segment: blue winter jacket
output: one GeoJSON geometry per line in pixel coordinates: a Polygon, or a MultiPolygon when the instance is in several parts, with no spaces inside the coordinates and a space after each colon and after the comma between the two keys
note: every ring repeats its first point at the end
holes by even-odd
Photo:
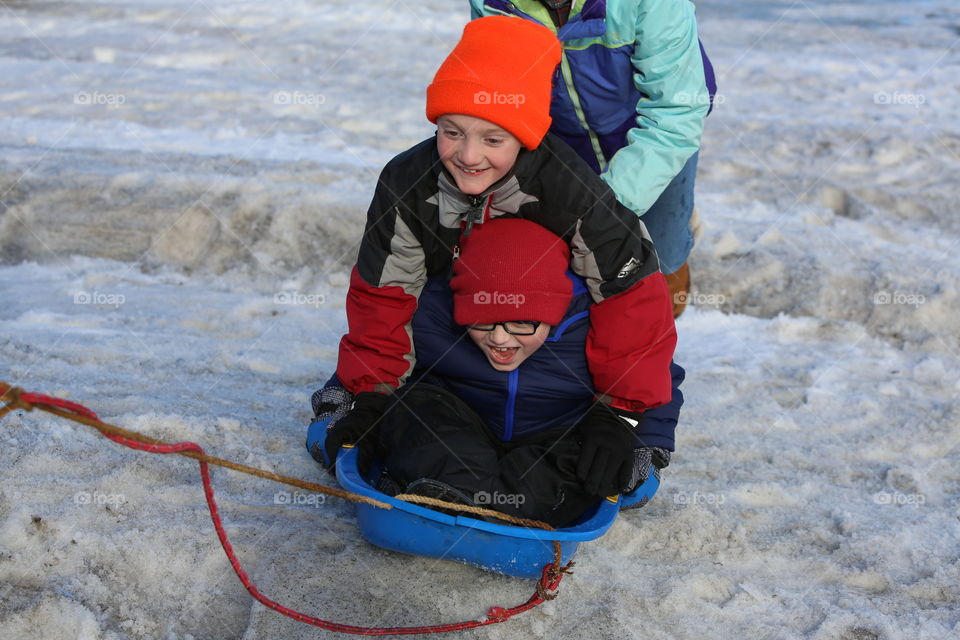
{"type": "MultiPolygon", "coordinates": [[[[448,276],[429,277],[412,322],[418,366],[408,382],[421,381],[445,388],[464,400],[482,419],[496,437],[507,442],[553,427],[575,425],[591,406],[595,393],[585,357],[585,345],[592,302],[586,286],[578,276],[568,273],[574,284],[574,297],[562,321],[553,328],[545,344],[511,372],[501,372],[494,369],[463,327],[453,321],[453,299],[448,276]]],[[[684,369],[671,362],[673,393],[671,402],[645,412],[639,428],[636,446],[655,446],[673,450],[675,430],[683,397],[679,387],[684,377],[684,369]]]]}
{"type": "Polygon", "coordinates": [[[573,0],[568,20],[558,31],[541,0],[470,0],[471,16],[512,15],[545,25],[557,34],[563,45],[561,64],[554,83],[551,106],[552,131],[571,146],[608,182],[620,201],[640,215],[645,214],[699,147],[705,118],[717,89],[712,66],[699,42],[693,4],[687,0],[573,0]]]}

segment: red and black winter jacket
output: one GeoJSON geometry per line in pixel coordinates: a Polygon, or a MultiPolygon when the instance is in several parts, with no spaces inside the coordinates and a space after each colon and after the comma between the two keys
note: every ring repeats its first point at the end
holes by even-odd
{"type": "Polygon", "coordinates": [[[536,151],[522,149],[512,172],[479,196],[464,195],[442,167],[433,137],[396,156],[383,169],[372,201],[346,301],[348,332],[341,340],[337,376],[350,392],[378,391],[388,393],[403,384],[415,365],[411,321],[427,277],[447,271],[465,228],[499,216],[519,217],[538,223],[567,241],[571,249],[571,269],[585,280],[595,302],[587,342],[587,360],[597,394],[616,408],[640,412],[670,401],[672,392],[670,365],[677,340],[668,289],[648,233],[636,214],[618,202],[613,192],[567,144],[549,133],[536,151]]]}

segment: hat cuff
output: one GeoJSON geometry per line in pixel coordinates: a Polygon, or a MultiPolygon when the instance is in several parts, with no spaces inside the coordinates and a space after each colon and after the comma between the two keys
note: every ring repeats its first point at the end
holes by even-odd
{"type": "Polygon", "coordinates": [[[538,292],[513,293],[497,291],[493,292],[479,291],[454,295],[454,319],[456,323],[464,326],[514,320],[525,320],[542,322],[556,326],[563,318],[572,299],[570,293],[538,292]]]}
{"type": "Polygon", "coordinates": [[[548,113],[542,113],[532,105],[540,102],[527,99],[527,92],[519,88],[515,91],[493,91],[472,80],[453,79],[437,80],[429,85],[426,92],[426,116],[429,121],[435,123],[440,116],[447,114],[460,114],[474,116],[491,122],[503,128],[519,139],[524,146],[531,150],[537,148],[549,129],[552,119],[548,113]]]}

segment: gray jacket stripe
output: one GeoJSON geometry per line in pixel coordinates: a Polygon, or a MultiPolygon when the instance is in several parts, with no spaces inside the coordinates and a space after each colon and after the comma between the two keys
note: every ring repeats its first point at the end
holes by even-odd
{"type": "MultiPolygon", "coordinates": [[[[406,293],[418,299],[427,280],[425,253],[421,244],[413,232],[405,222],[397,209],[394,224],[394,233],[390,242],[390,252],[385,261],[378,286],[401,286],[406,293]]],[[[404,327],[410,341],[410,350],[403,356],[408,364],[407,371],[398,379],[401,387],[412,372],[416,363],[416,357],[411,320],[404,327]]]]}
{"type": "Polygon", "coordinates": [[[593,252],[587,245],[582,236],[580,231],[582,220],[577,220],[576,229],[570,243],[571,251],[571,266],[576,273],[585,279],[592,298],[597,303],[601,302],[604,298],[601,292],[600,287],[604,282],[601,276],[600,270],[593,252]]]}
{"type": "Polygon", "coordinates": [[[416,236],[406,223],[397,209],[394,221],[394,233],[390,240],[390,249],[383,266],[378,287],[391,286],[402,286],[405,292],[417,298],[425,285],[427,277],[424,249],[416,236]]]}

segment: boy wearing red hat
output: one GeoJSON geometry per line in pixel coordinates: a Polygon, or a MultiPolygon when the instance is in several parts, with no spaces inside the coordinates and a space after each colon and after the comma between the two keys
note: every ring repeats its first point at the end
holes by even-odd
{"type": "MultiPolygon", "coordinates": [[[[492,16],[469,22],[459,43],[440,68],[427,91],[427,117],[438,124],[438,134],[392,159],[382,171],[372,202],[346,302],[349,330],[341,342],[337,371],[327,388],[339,388],[338,420],[331,422],[326,442],[335,450],[341,443],[361,441],[382,418],[389,396],[408,379],[417,361],[412,320],[428,277],[445,273],[474,227],[503,216],[529,219],[556,234],[570,247],[572,270],[583,279],[594,302],[586,344],[586,358],[597,399],[612,413],[628,419],[671,400],[670,364],[676,340],[668,290],[650,237],[634,213],[619,203],[610,188],[564,143],[548,133],[550,88],[560,57],[560,43],[548,29],[527,21],[492,16]]],[[[330,412],[332,391],[314,393],[315,415],[330,412]]],[[[542,257],[530,252],[529,262],[532,266],[542,257]]],[[[625,460],[633,454],[624,450],[618,455],[625,460]]]]}
{"type": "MultiPolygon", "coordinates": [[[[378,486],[388,493],[416,493],[455,502],[491,507],[515,515],[562,525],[575,520],[602,496],[631,493],[646,480],[652,463],[656,476],[669,462],[683,396],[678,389],[685,372],[672,364],[673,394],[670,403],[642,413],[634,425],[596,401],[585,353],[592,301],[583,280],[568,271],[569,250],[563,240],[531,221],[500,217],[477,228],[462,244],[461,254],[450,273],[429,278],[412,322],[418,363],[407,383],[389,400],[382,422],[357,445],[366,459],[376,452],[385,465],[378,486]],[[531,265],[530,254],[541,256],[531,265]]],[[[314,433],[317,459],[323,457],[321,433],[314,433]]],[[[333,460],[338,444],[328,438],[326,456],[333,460]]],[[[325,390],[328,399],[343,391],[332,387],[325,390]]]]}
{"type": "Polygon", "coordinates": [[[418,363],[410,379],[391,399],[376,435],[362,440],[361,448],[376,449],[385,466],[379,487],[390,493],[414,493],[488,508],[561,526],[575,520],[602,497],[619,493],[629,494],[646,479],[652,464],[656,473],[669,462],[682,396],[678,388],[684,371],[673,365],[674,387],[671,403],[643,413],[633,425],[596,400],[584,353],[593,302],[582,279],[568,272],[569,249],[562,239],[528,220],[502,217],[479,226],[462,244],[460,258],[452,266],[453,275],[432,276],[421,294],[413,324],[418,363]],[[531,265],[529,255],[541,256],[531,265]]]}

